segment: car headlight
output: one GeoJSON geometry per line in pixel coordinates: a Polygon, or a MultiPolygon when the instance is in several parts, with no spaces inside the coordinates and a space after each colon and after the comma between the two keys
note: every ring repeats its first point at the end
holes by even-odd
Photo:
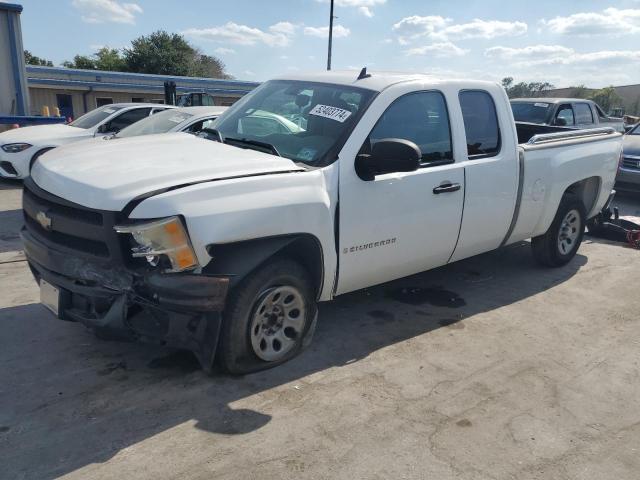
{"type": "Polygon", "coordinates": [[[1,147],[3,151],[7,152],[8,153],[18,153],[23,151],[31,147],[33,145],[26,143],[13,143],[11,144],[6,144],[1,147]]]}
{"type": "Polygon", "coordinates": [[[196,256],[187,233],[179,217],[175,216],[164,219],[132,225],[113,227],[119,233],[130,233],[138,245],[132,248],[132,257],[145,257],[153,265],[157,265],[157,258],[166,257],[169,261],[172,267],[168,272],[178,272],[194,268],[198,265],[196,256]]]}

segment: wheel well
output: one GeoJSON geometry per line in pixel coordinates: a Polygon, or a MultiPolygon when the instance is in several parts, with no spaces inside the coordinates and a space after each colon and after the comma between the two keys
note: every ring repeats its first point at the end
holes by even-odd
{"type": "Polygon", "coordinates": [[[599,177],[590,177],[571,184],[565,191],[563,196],[572,195],[580,199],[584,205],[585,211],[587,214],[591,211],[597,200],[601,181],[599,177]]]}
{"type": "Polygon", "coordinates": [[[41,149],[35,153],[32,157],[30,161],[29,168],[29,173],[30,173],[36,160],[43,154],[50,150],[51,150],[56,147],[47,147],[41,149]]]}
{"type": "Polygon", "coordinates": [[[207,247],[208,252],[213,258],[210,263],[203,268],[203,273],[210,274],[231,275],[230,285],[232,289],[251,272],[276,256],[285,256],[299,262],[309,273],[313,281],[316,296],[319,296],[324,276],[324,268],[322,248],[318,239],[310,234],[294,234],[255,239],[225,244],[212,244],[207,247]]]}

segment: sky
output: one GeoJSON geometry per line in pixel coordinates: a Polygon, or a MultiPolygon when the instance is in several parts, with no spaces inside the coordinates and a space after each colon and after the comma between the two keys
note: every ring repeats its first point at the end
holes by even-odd
{"type": "MultiPolygon", "coordinates": [[[[497,80],[510,76],[517,81],[547,81],[558,87],[581,85],[596,87],[640,83],[640,0],[361,0],[335,0],[333,69],[358,69],[422,72],[445,77],[497,80]]],[[[290,72],[326,69],[329,0],[13,0],[23,5],[22,23],[24,47],[34,54],[51,60],[57,65],[77,54],[90,54],[102,46],[120,48],[128,46],[131,40],[159,29],[183,34],[190,42],[208,54],[217,56],[225,63],[228,72],[238,79],[260,81],[290,72]]]]}

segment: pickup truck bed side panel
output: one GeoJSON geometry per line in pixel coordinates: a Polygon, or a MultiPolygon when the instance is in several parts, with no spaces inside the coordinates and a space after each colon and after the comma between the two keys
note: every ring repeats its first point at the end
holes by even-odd
{"type": "Polygon", "coordinates": [[[507,242],[509,244],[545,233],[556,214],[561,198],[569,186],[579,181],[594,177],[598,179],[601,185],[595,205],[587,206],[589,218],[595,215],[605,203],[614,184],[621,143],[620,135],[613,135],[607,138],[599,137],[588,139],[567,140],[538,145],[523,145],[519,147],[524,155],[524,179],[521,205],[516,224],[512,234],[507,242]]]}
{"type": "Polygon", "coordinates": [[[328,193],[336,190],[329,183],[337,183],[337,177],[332,173],[335,167],[331,166],[326,169],[285,174],[252,177],[203,183],[155,196],[145,200],[132,211],[130,218],[151,218],[174,215],[184,216],[200,264],[204,267],[211,259],[206,247],[211,244],[231,243],[250,239],[271,237],[285,234],[302,233],[313,235],[321,244],[324,263],[324,282],[321,288],[320,300],[330,300],[336,268],[335,240],[333,236],[335,204],[328,193]]]}

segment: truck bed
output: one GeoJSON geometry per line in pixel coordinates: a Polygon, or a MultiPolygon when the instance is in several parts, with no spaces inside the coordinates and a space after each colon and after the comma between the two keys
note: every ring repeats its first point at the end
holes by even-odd
{"type": "Polygon", "coordinates": [[[580,192],[585,199],[587,218],[594,216],[603,206],[613,188],[617,166],[622,146],[621,134],[615,132],[614,128],[607,127],[595,129],[582,130],[570,129],[548,133],[538,133],[519,145],[519,203],[516,208],[516,213],[507,244],[543,234],[549,226],[554,216],[561,198],[565,191],[577,181],[582,180],[580,192]]]}
{"type": "Polygon", "coordinates": [[[526,144],[534,135],[561,132],[576,130],[574,128],[558,126],[554,126],[525,122],[521,122],[515,121],[516,129],[519,144],[526,144]]]}

